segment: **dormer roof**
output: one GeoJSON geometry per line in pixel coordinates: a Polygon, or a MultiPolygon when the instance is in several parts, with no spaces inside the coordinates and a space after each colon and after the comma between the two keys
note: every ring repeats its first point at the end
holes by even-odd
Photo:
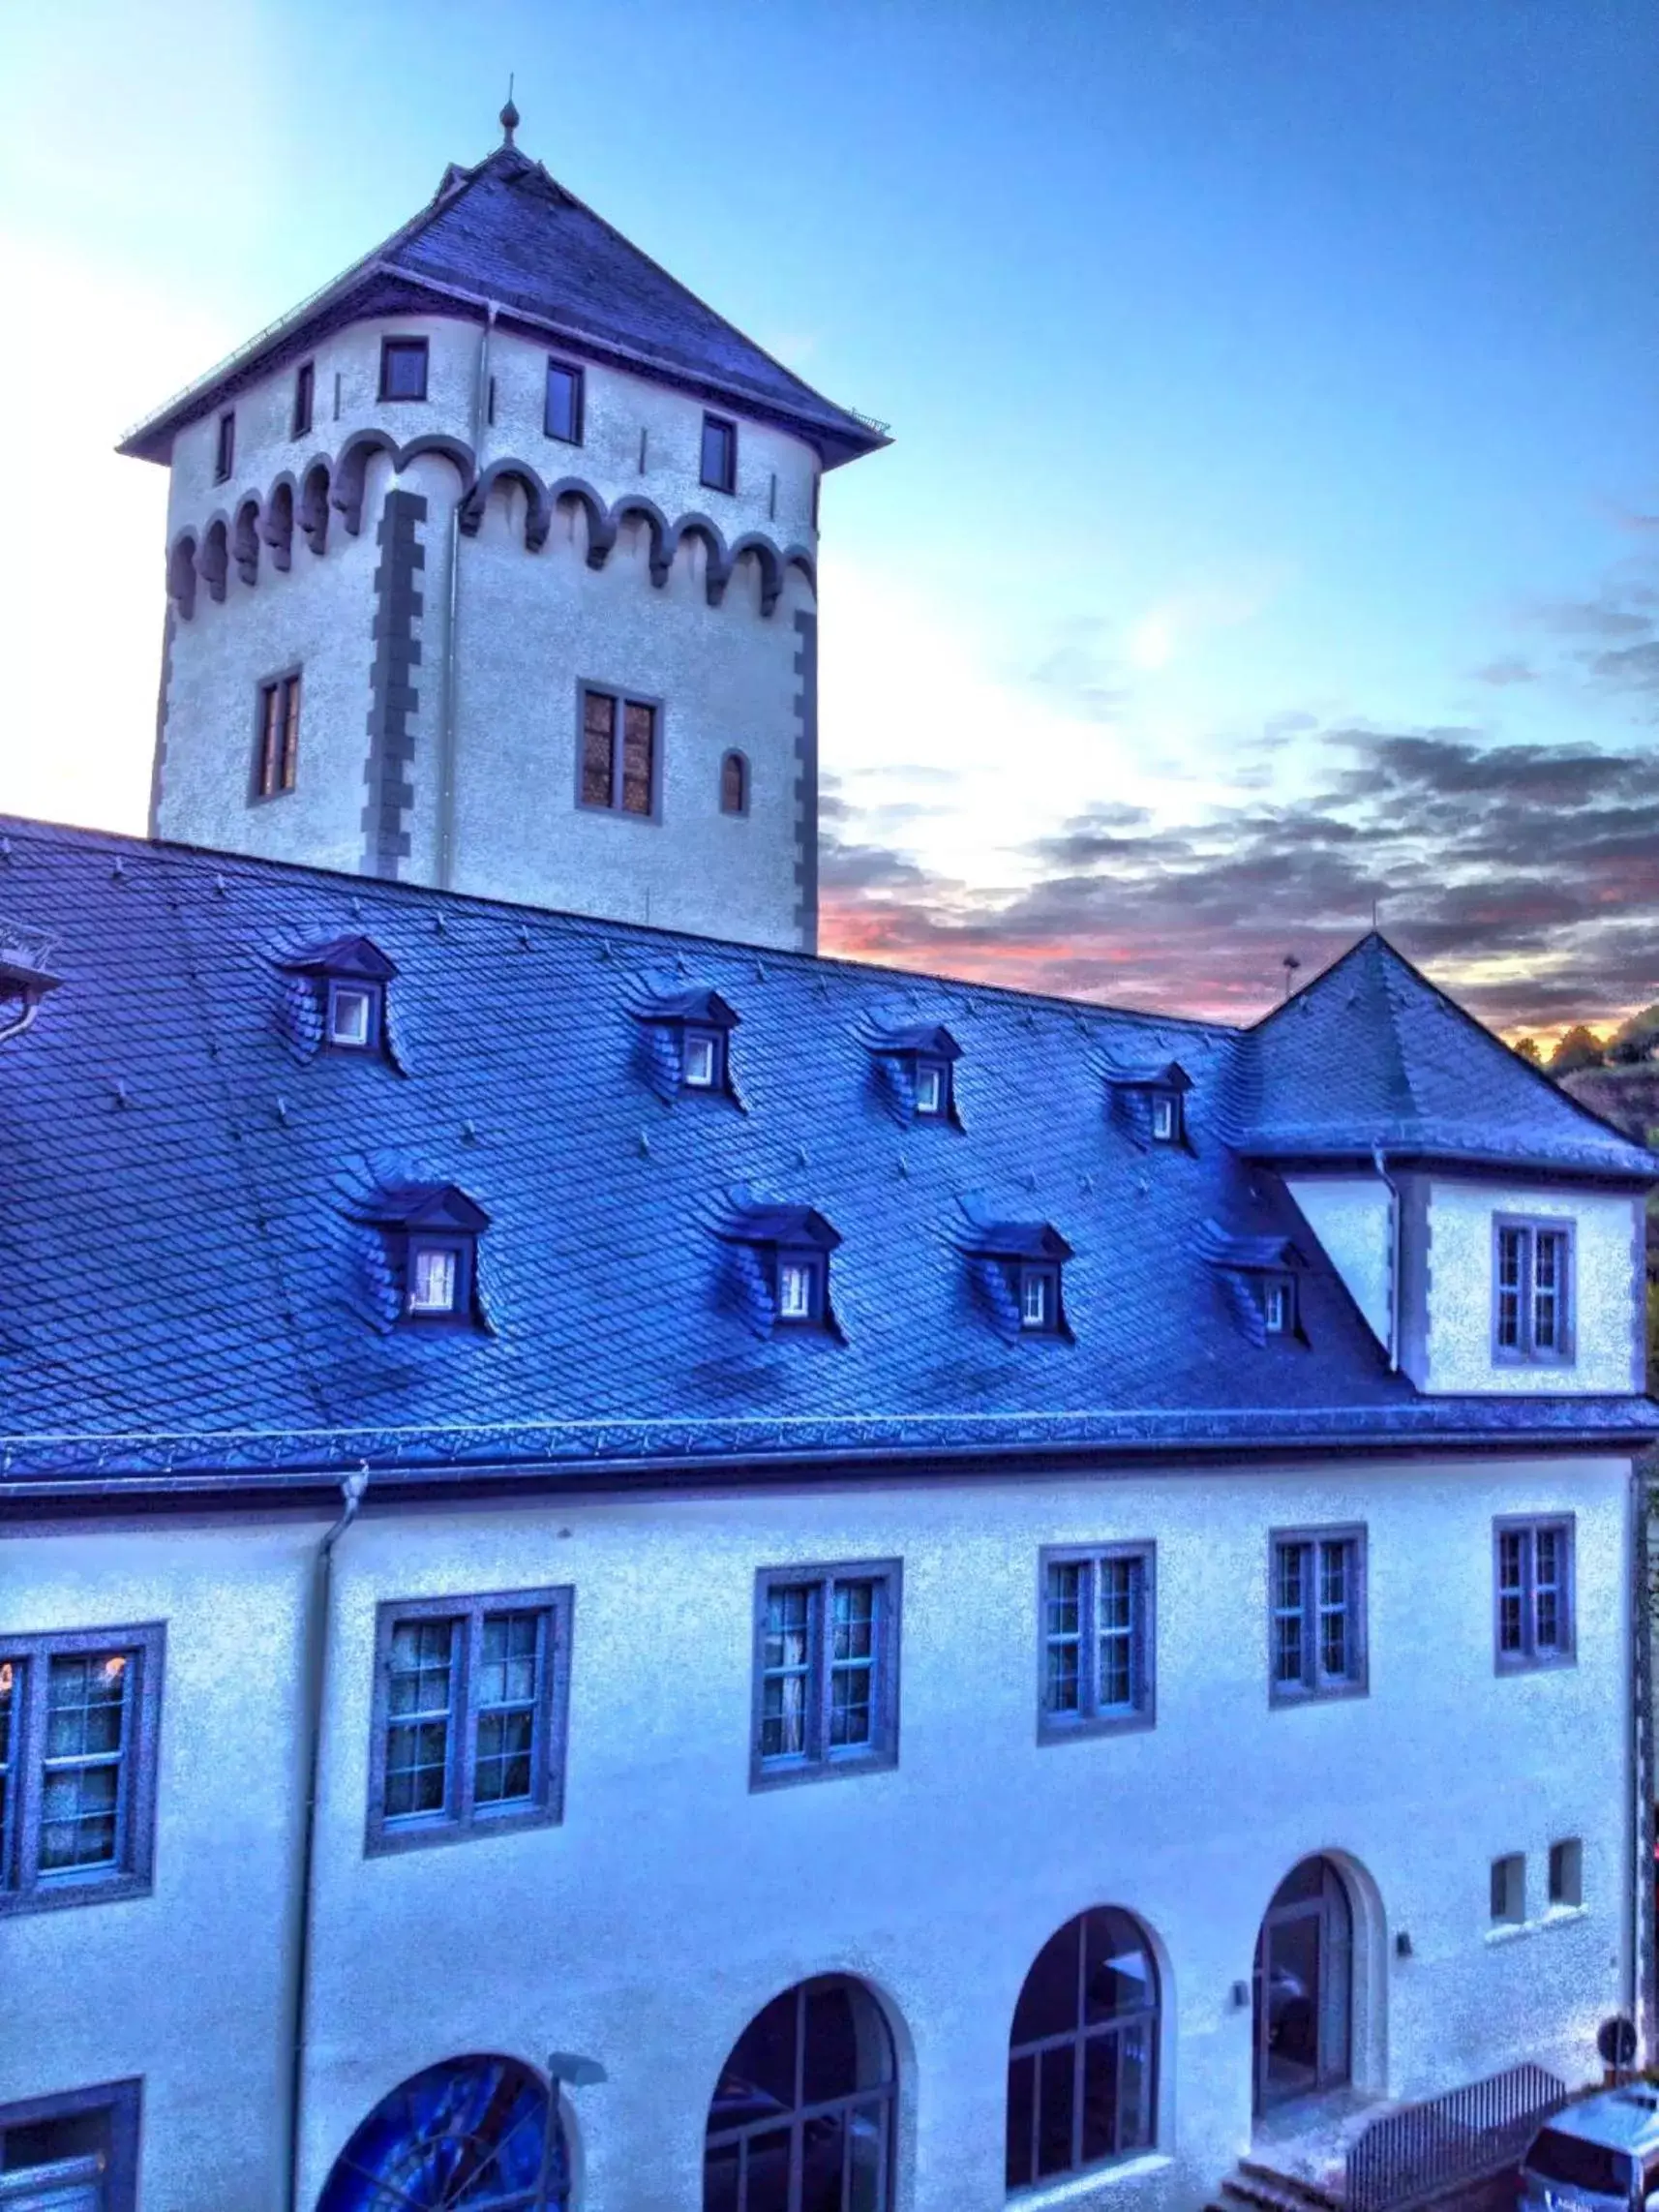
{"type": "Polygon", "coordinates": [[[1374,931],[1243,1037],[1238,1049],[1232,1136],[1244,1153],[1261,1161],[1371,1164],[1375,1153],[1453,1164],[1502,1166],[1652,1183],[1655,1156],[1622,1136],[1485,1030],[1374,931]]]}
{"type": "Polygon", "coordinates": [[[962,1048],[949,1029],[940,1023],[927,1023],[896,1026],[872,1021],[863,1032],[870,1050],[880,1053],[924,1057],[954,1063],[962,1058],[962,1048]]]}
{"type": "Polygon", "coordinates": [[[464,1191],[451,1183],[381,1187],[368,1205],[367,1218],[381,1225],[408,1230],[445,1231],[455,1234],[478,1234],[492,1226],[489,1214],[464,1191]]]}
{"type": "Polygon", "coordinates": [[[718,1233],[734,1241],[830,1251],[836,1249],[843,1239],[822,1213],[809,1206],[739,1199],[732,1205],[718,1233]]]}
{"type": "Polygon", "coordinates": [[[365,935],[346,935],[309,946],[281,959],[278,964],[285,972],[342,979],[386,982],[395,978],[398,972],[392,960],[365,935]]]}
{"type": "Polygon", "coordinates": [[[739,413],[770,419],[809,439],[830,468],[889,443],[885,429],[826,399],[734,327],[515,146],[502,145],[471,167],[450,164],[429,206],[330,284],[130,432],[119,446],[123,454],[167,463],[176,432],[233,397],[246,384],[310,349],[329,331],[365,317],[423,313],[477,320],[494,307],[501,323],[554,339],[576,352],[725,404],[739,413]]]}
{"type": "Polygon", "coordinates": [[[1178,1061],[1150,1059],[1125,1062],[1102,1053],[1101,1063],[1103,1079],[1114,1088],[1162,1090],[1184,1093],[1191,1088],[1191,1078],[1178,1061]]]}
{"type": "Polygon", "coordinates": [[[718,992],[709,987],[669,990],[645,988],[636,995],[629,1010],[642,1021],[692,1025],[728,1031],[739,1025],[741,1017],[718,992]]]}

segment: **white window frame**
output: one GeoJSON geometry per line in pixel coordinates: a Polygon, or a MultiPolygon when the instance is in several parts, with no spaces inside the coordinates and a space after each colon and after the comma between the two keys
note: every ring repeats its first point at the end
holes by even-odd
{"type": "Polygon", "coordinates": [[[1177,1102],[1172,1094],[1165,1092],[1153,1094],[1151,1105],[1151,1131],[1154,1141],[1164,1143],[1176,1142],[1178,1132],[1177,1102]]]}
{"type": "Polygon", "coordinates": [[[328,993],[328,1043],[335,1047],[362,1050],[369,1048],[373,1036],[374,997],[369,987],[353,983],[332,982],[328,993]],[[348,1005],[360,1009],[360,1025],[348,1028],[342,1022],[342,1013],[348,1005]]]}
{"type": "Polygon", "coordinates": [[[683,1048],[683,1081],[688,1088],[712,1089],[717,1087],[719,1073],[719,1046],[717,1038],[709,1031],[691,1031],[685,1035],[683,1048]]]}
{"type": "Polygon", "coordinates": [[[813,1264],[808,1260],[783,1258],[778,1263],[778,1314],[780,1318],[789,1321],[809,1321],[813,1317],[813,1264]]]}
{"type": "Polygon", "coordinates": [[[460,1273],[460,1257],[451,1245],[424,1244],[417,1241],[411,1244],[409,1265],[408,1311],[413,1314],[426,1315],[452,1314],[456,1312],[460,1273]],[[430,1297],[431,1279],[430,1264],[440,1263],[444,1289],[443,1298],[430,1297]]]}
{"type": "Polygon", "coordinates": [[[936,1060],[923,1060],[918,1067],[916,1086],[916,1109],[919,1115],[934,1118],[942,1116],[946,1110],[946,1081],[944,1067],[936,1060]]]}

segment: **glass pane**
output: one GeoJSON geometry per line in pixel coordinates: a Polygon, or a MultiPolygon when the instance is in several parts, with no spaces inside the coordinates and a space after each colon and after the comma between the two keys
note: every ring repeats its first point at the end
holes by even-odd
{"type": "Polygon", "coordinates": [[[1150,2147],[1155,2141],[1155,2115],[1153,2110],[1154,2056],[1157,2030],[1154,2021],[1128,2024],[1117,2032],[1119,2058],[1118,2149],[1126,2151],[1150,2147]]]}
{"type": "Polygon", "coordinates": [[[741,2153],[740,2143],[734,2142],[705,2151],[703,2212],[739,2212],[739,2180],[741,2153]]]}
{"type": "Polygon", "coordinates": [[[585,694],[583,744],[583,803],[608,808],[613,803],[616,701],[608,695],[590,691],[585,694]]]}
{"type": "Polygon", "coordinates": [[[1069,2044],[1043,2051],[1037,2058],[1039,2117],[1038,2177],[1071,2170],[1076,2163],[1074,2133],[1075,2119],[1075,2046],[1069,2044]]]}
{"type": "Polygon", "coordinates": [[[802,2123],[800,2146],[801,2174],[799,2212],[844,2212],[843,2181],[847,2150],[847,2119],[843,2110],[812,2116],[802,2123]]]}
{"type": "Polygon", "coordinates": [[[1014,2047],[1076,2029],[1079,2023],[1079,1954],[1084,1923],[1077,1918],[1059,1930],[1042,1949],[1028,1975],[1015,2013],[1010,2039],[1014,2047]]]}
{"type": "Polygon", "coordinates": [[[845,2212],[888,2212],[884,2184],[885,2180],[888,2108],[885,2105],[873,2105],[854,2110],[849,2119],[848,2179],[845,2212]]]}
{"type": "Polygon", "coordinates": [[[482,1626],[478,1694],[481,1705],[530,1700],[535,1696],[540,1618],[533,1611],[486,1615],[482,1626]]]}
{"type": "Polygon", "coordinates": [[[568,441],[575,441],[578,435],[578,403],[579,380],[577,373],[566,367],[550,364],[547,373],[546,427],[548,435],[568,441]]]}
{"type": "Polygon", "coordinates": [[[1304,1640],[1305,1570],[1309,1545],[1288,1542],[1276,1547],[1274,1642],[1274,1680],[1279,1685],[1301,1684],[1306,1677],[1306,1652],[1304,1640]]]}
{"type": "Polygon", "coordinates": [[[1137,1703],[1136,1662],[1140,1630],[1140,1600],[1141,1567],[1137,1560],[1101,1561],[1099,1571],[1100,1643],[1099,1699],[1102,1711],[1131,1711],[1137,1703]]]}
{"type": "Polygon", "coordinates": [[[1152,1961],[1136,1927],[1127,1916],[1113,1910],[1093,1910],[1085,1918],[1084,1986],[1084,2020],[1091,2024],[1148,2008],[1155,2002],[1152,1961]]]}
{"type": "Polygon", "coordinates": [[[805,1997],[802,2067],[802,2102],[808,2106],[850,2095],[870,2082],[860,2079],[858,2024],[855,2015],[855,1993],[845,1985],[809,1989],[805,1997]]]}
{"type": "Polygon", "coordinates": [[[1036,2178],[1034,2142],[1036,2060],[1029,2056],[1011,2060],[1009,2069],[1006,2182],[1010,2190],[1027,2185],[1036,2178]]]}
{"type": "Polygon", "coordinates": [[[1553,1529],[1541,1528],[1533,1532],[1534,1571],[1535,1647],[1540,1651],[1553,1651],[1560,1647],[1560,1532],[1553,1529]]]}
{"type": "Polygon", "coordinates": [[[1088,2165],[1113,2155],[1121,2148],[1118,2106],[1118,2039],[1115,2031],[1090,2037],[1084,2045],[1081,2129],[1081,2164],[1088,2165]]]}
{"type": "Polygon", "coordinates": [[[651,809],[655,712],[651,707],[628,701],[624,708],[621,803],[623,810],[638,815],[649,815],[651,809]]]}
{"type": "Polygon", "coordinates": [[[46,1771],[43,1788],[40,1861],[43,1873],[113,1864],[116,1855],[118,1768],[111,1764],[46,1771]]]}
{"type": "Polygon", "coordinates": [[[105,1653],[55,1657],[49,1663],[45,1757],[81,1757],[117,1752],[121,1742],[128,1663],[126,1654],[105,1653]]]}
{"type": "Polygon", "coordinates": [[[530,1801],[532,1790],[533,1715],[528,1711],[508,1711],[481,1713],[478,1723],[474,1797],[480,1806],[530,1801]]]}
{"type": "Polygon", "coordinates": [[[769,2003],[748,2026],[733,2051],[709,2115],[709,2132],[753,2121],[770,2110],[788,2112],[796,2106],[796,2068],[799,1991],[794,1988],[769,2003]]]}
{"type": "Polygon", "coordinates": [[[743,2212],[796,2212],[790,2203],[790,2169],[792,2162],[793,2131],[785,2129],[749,2136],[745,2144],[743,2212]]]}
{"type": "Polygon", "coordinates": [[[387,1819],[442,1812],[447,1803],[447,1722],[426,1721],[413,1724],[394,1723],[389,1730],[385,1789],[385,1809],[387,1819]]]}

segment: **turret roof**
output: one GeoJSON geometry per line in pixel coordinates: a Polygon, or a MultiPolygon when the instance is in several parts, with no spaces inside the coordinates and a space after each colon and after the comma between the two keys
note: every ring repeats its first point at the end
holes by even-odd
{"type": "Polygon", "coordinates": [[[475,167],[449,166],[429,206],[343,274],[132,430],[119,446],[127,455],[166,462],[177,432],[270,371],[309,349],[329,330],[368,315],[426,312],[479,319],[493,304],[502,319],[550,336],[580,352],[727,403],[736,410],[779,421],[815,442],[830,467],[888,443],[885,428],[828,400],[728,322],[515,146],[502,144],[475,167]]]}

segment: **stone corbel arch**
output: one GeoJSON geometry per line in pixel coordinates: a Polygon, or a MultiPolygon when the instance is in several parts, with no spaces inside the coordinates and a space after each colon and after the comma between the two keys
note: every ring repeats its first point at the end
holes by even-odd
{"type": "Polygon", "coordinates": [[[684,540],[691,537],[702,538],[708,553],[705,586],[708,603],[712,607],[720,604],[732,572],[732,565],[722,534],[711,519],[701,513],[694,511],[680,517],[673,527],[669,539],[668,550],[670,565],[684,540]]]}
{"type": "Polygon", "coordinates": [[[217,603],[225,602],[229,562],[228,542],[228,526],[226,518],[221,512],[207,524],[196,559],[197,573],[206,584],[211,597],[217,603]]]}
{"type": "Polygon", "coordinates": [[[817,595],[815,560],[810,550],[799,544],[791,544],[784,552],[781,558],[784,570],[795,569],[803,577],[816,601],[817,595]]]}
{"type": "Polygon", "coordinates": [[[614,530],[626,521],[641,519],[647,523],[650,533],[649,572],[652,584],[659,589],[666,585],[669,576],[673,551],[674,531],[659,508],[645,496],[634,494],[619,498],[611,510],[611,521],[614,530]]]}
{"type": "Polygon", "coordinates": [[[616,542],[617,527],[597,491],[586,479],[567,475],[548,487],[549,518],[567,500],[581,506],[587,518],[588,537],[587,563],[595,570],[603,567],[616,542]]]}
{"type": "Polygon", "coordinates": [[[231,537],[231,550],[241,581],[248,586],[256,585],[257,578],[260,537],[258,527],[260,516],[260,501],[256,496],[251,494],[237,507],[231,537]]]}
{"type": "Polygon", "coordinates": [[[326,551],[331,481],[331,471],[327,460],[318,459],[308,468],[303,478],[298,513],[299,526],[313,553],[319,556],[326,551]]]}
{"type": "Polygon", "coordinates": [[[292,476],[285,471],[273,484],[259,525],[259,534],[270,549],[273,565],[281,572],[290,569],[295,512],[295,488],[292,476]]]}
{"type": "Polygon", "coordinates": [[[539,474],[528,464],[508,457],[490,464],[474,480],[461,500],[457,525],[465,535],[475,536],[482,524],[492,492],[500,483],[517,484],[525,493],[527,503],[524,539],[527,550],[537,553],[545,544],[553,517],[553,503],[539,474]]]}
{"type": "Polygon", "coordinates": [[[386,432],[367,429],[348,438],[336,459],[332,472],[331,504],[341,514],[347,533],[354,535],[360,531],[368,468],[371,458],[379,451],[388,455],[395,470],[400,463],[396,441],[386,432]]]}
{"type": "Polygon", "coordinates": [[[190,620],[194,617],[197,577],[196,562],[197,544],[194,531],[187,530],[180,534],[169,549],[166,563],[166,589],[168,597],[181,619],[190,620]]]}
{"type": "Polygon", "coordinates": [[[729,557],[729,566],[734,571],[739,561],[747,556],[756,559],[761,572],[761,612],[764,618],[772,614],[781,591],[784,574],[784,562],[773,543],[763,534],[751,532],[733,543],[729,557]]]}

